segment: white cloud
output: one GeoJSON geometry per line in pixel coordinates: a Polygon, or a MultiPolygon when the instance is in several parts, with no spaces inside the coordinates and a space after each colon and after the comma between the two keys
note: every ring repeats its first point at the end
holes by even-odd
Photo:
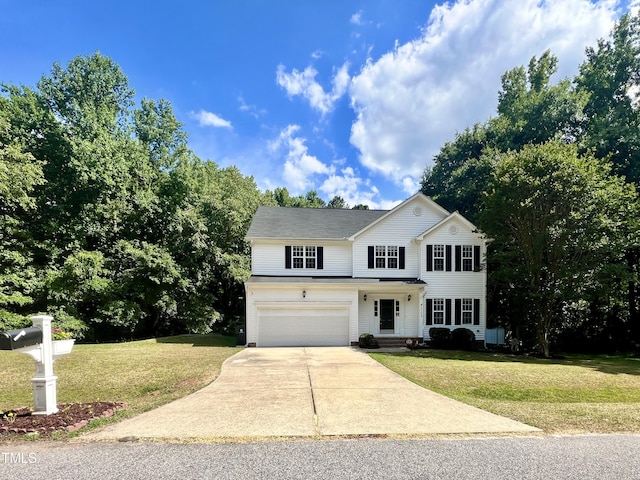
{"type": "Polygon", "coordinates": [[[362,17],[363,11],[361,10],[352,15],[350,19],[350,23],[357,25],[363,25],[363,22],[362,17]]]}
{"type": "Polygon", "coordinates": [[[218,128],[232,128],[232,123],[226,120],[214,113],[203,110],[198,111],[200,112],[191,112],[191,116],[197,119],[201,127],[202,126],[210,126],[218,128]]]}
{"type": "Polygon", "coordinates": [[[329,200],[336,196],[341,196],[350,207],[360,204],[368,205],[370,209],[389,209],[401,202],[380,200],[380,191],[375,187],[356,175],[356,173],[352,167],[346,167],[340,171],[340,174],[334,173],[328,176],[319,188],[320,192],[324,193],[329,200]]]}
{"type": "Polygon", "coordinates": [[[283,176],[286,186],[295,194],[303,193],[313,187],[313,177],[317,175],[329,175],[333,173],[334,168],[325,164],[316,157],[308,153],[308,148],[306,145],[306,139],[296,135],[301,128],[297,125],[290,125],[281,131],[277,139],[269,144],[269,149],[276,155],[283,153],[285,158],[283,176]]]}
{"type": "Polygon", "coordinates": [[[291,97],[300,95],[308,101],[312,108],[318,111],[323,116],[332,111],[336,102],[345,94],[349,85],[350,81],[348,70],[349,64],[345,62],[335,73],[332,80],[332,88],[330,92],[325,92],[324,88],[317,82],[315,78],[318,73],[313,66],[309,66],[301,72],[294,68],[291,73],[286,73],[284,65],[279,65],[277,69],[276,79],[279,86],[283,88],[287,93],[291,97]]]}
{"type": "Polygon", "coordinates": [[[495,113],[501,75],[512,67],[527,65],[532,55],[540,56],[547,48],[559,58],[559,78],[573,76],[584,59],[584,48],[609,34],[617,15],[617,2],[613,0],[594,2],[587,0],[458,0],[434,7],[421,37],[394,49],[377,60],[371,59],[351,81],[349,92],[352,106],[357,116],[351,130],[351,143],[360,150],[360,162],[367,168],[387,176],[407,192],[414,192],[425,165],[429,164],[444,142],[453,139],[455,132],[487,119],[495,113]]]}
{"type": "Polygon", "coordinates": [[[247,104],[242,96],[238,96],[237,99],[240,106],[239,107],[240,111],[244,112],[257,119],[263,116],[267,113],[265,109],[260,109],[255,105],[251,104],[247,104]]]}

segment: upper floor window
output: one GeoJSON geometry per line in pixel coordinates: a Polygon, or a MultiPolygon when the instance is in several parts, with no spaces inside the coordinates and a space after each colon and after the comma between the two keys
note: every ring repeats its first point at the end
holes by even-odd
{"type": "Polygon", "coordinates": [[[451,245],[436,244],[434,245],[427,245],[426,252],[427,253],[426,260],[426,267],[427,271],[451,271],[451,245]]]}
{"type": "Polygon", "coordinates": [[[445,271],[449,272],[453,270],[458,271],[480,271],[481,267],[480,263],[481,249],[479,245],[454,245],[430,244],[426,246],[426,271],[445,271]],[[455,248],[455,255],[451,254],[455,248]]]}
{"type": "Polygon", "coordinates": [[[473,271],[473,246],[469,245],[462,245],[462,271],[473,271]]]}
{"type": "Polygon", "coordinates": [[[323,247],[309,246],[285,246],[285,269],[323,269],[323,247]]]}
{"type": "Polygon", "coordinates": [[[455,271],[481,271],[480,261],[480,257],[481,253],[480,246],[476,245],[457,245],[455,248],[455,264],[456,262],[455,271]]]}
{"type": "Polygon", "coordinates": [[[433,271],[445,271],[445,245],[433,245],[433,271]]]}
{"type": "Polygon", "coordinates": [[[368,268],[385,269],[405,269],[405,247],[391,246],[385,246],[377,245],[377,246],[368,246],[368,268]]]}

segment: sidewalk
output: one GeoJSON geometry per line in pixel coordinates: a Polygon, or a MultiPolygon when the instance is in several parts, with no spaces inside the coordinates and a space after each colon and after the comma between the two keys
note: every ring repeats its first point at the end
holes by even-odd
{"type": "Polygon", "coordinates": [[[82,439],[119,439],[126,437],[166,439],[173,438],[208,438],[303,437],[349,435],[416,434],[470,434],[512,432],[537,432],[536,428],[466,405],[417,386],[379,364],[360,350],[348,347],[303,347],[297,348],[256,348],[243,350],[226,361],[218,379],[198,392],[138,416],[85,435],[82,439]]]}

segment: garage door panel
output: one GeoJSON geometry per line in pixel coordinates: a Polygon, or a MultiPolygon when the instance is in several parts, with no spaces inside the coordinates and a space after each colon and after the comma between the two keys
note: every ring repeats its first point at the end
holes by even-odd
{"type": "Polygon", "coordinates": [[[258,346],[341,346],[348,345],[349,331],[349,320],[348,311],[344,308],[327,308],[311,310],[309,309],[289,308],[263,310],[259,312],[259,331],[258,346]]]}

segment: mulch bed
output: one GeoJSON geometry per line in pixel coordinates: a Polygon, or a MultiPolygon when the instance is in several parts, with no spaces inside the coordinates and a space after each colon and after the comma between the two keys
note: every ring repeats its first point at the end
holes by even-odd
{"type": "Polygon", "coordinates": [[[0,413],[0,437],[15,434],[20,435],[36,433],[42,435],[48,435],[56,431],[72,432],[85,426],[92,420],[103,417],[111,417],[119,409],[126,408],[126,403],[102,402],[92,402],[94,403],[58,404],[59,412],[51,415],[33,415],[30,408],[24,407],[0,413]]]}

